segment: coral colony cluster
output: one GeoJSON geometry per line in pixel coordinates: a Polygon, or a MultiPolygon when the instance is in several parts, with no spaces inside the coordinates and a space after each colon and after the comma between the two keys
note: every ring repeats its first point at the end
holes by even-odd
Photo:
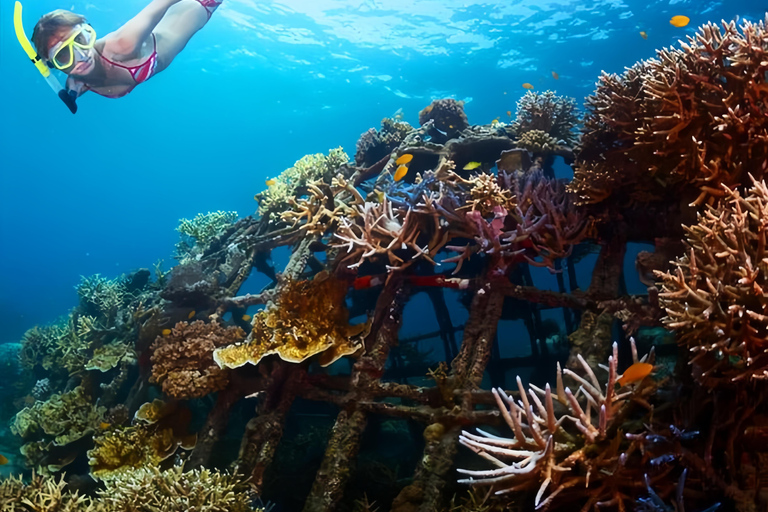
{"type": "Polygon", "coordinates": [[[238,219],[233,212],[215,212],[182,221],[177,266],[170,272],[143,269],[117,279],[84,278],[78,287],[79,305],[57,324],[29,329],[21,343],[11,431],[22,441],[20,460],[35,471],[29,479],[10,478],[0,483],[2,511],[99,510],[302,510],[306,512],[385,510],[408,512],[520,510],[768,511],[768,188],[763,179],[768,160],[768,30],[765,23],[705,25],[679,49],[665,49],[619,76],[604,74],[580,119],[574,101],[548,92],[526,92],[512,124],[471,125],[460,101],[436,99],[419,114],[419,128],[394,118],[361,135],[353,161],[340,149],[302,158],[256,194],[259,215],[238,219]],[[440,330],[424,337],[439,340],[428,354],[399,332],[408,300],[423,291],[440,330]],[[500,348],[516,342],[498,335],[501,322],[520,319],[528,334],[529,356],[508,358],[500,348]],[[645,242],[655,249],[639,253],[635,266],[648,294],[628,295],[625,280],[627,243],[645,242]],[[259,294],[238,294],[252,274],[268,283],[259,294]],[[553,273],[556,291],[535,286],[539,266],[553,273]],[[573,181],[554,178],[557,158],[574,167],[573,181]],[[274,269],[273,250],[289,247],[290,258],[280,273],[274,269]],[[595,261],[590,282],[581,284],[575,266],[595,261]],[[451,311],[464,308],[461,326],[451,311]]]}

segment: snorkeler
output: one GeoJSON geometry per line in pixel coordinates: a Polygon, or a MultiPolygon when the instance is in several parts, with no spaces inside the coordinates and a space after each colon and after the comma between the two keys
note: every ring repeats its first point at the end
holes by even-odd
{"type": "Polygon", "coordinates": [[[17,32],[19,40],[43,76],[48,80],[44,67],[37,62],[42,61],[50,68],[59,70],[68,75],[65,94],[59,93],[66,104],[71,98],[73,113],[74,100],[89,90],[109,98],[120,98],[131,92],[135,87],[167,68],[176,56],[182,51],[193,35],[206,24],[223,0],[153,0],[142,11],[118,29],[100,38],[83,16],[64,10],[56,10],[42,16],[35,26],[32,36],[37,55],[28,43],[24,45],[23,28],[20,35],[21,5],[17,2],[18,19],[17,32]]]}

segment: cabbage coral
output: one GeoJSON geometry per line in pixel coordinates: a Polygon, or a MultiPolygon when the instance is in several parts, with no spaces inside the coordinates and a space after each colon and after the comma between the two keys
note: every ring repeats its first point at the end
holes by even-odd
{"type": "Polygon", "coordinates": [[[737,191],[723,187],[724,197],[717,208],[710,207],[698,217],[698,224],[685,228],[688,248],[685,256],[677,259],[671,272],[657,274],[663,281],[659,300],[667,315],[663,320],[667,327],[677,332],[679,343],[690,349],[695,377],[702,382],[711,384],[768,379],[768,258],[765,251],[768,240],[768,190],[765,183],[755,181],[751,189],[743,196],[737,191]]]}
{"type": "Polygon", "coordinates": [[[746,22],[738,29],[734,21],[719,26],[712,24],[704,25],[679,48],[658,50],[657,58],[636,64],[622,75],[602,74],[595,95],[589,98],[582,145],[575,163],[575,173],[571,188],[584,204],[597,204],[613,196],[615,204],[679,199],[680,192],[688,192],[696,204],[724,194],[715,184],[722,183],[730,187],[748,185],[747,172],[762,171],[768,158],[768,118],[765,107],[768,97],[765,69],[768,53],[766,24],[746,22]]]}

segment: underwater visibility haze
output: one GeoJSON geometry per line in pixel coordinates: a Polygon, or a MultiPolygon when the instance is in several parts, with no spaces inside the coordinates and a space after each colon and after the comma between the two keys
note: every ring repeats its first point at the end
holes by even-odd
{"type": "MultiPolygon", "coordinates": [[[[30,64],[12,29],[14,2],[0,0],[0,249],[0,504],[3,510],[226,510],[323,511],[679,510],[731,510],[768,510],[768,287],[768,189],[762,182],[768,162],[768,31],[765,5],[756,1],[518,0],[225,0],[169,67],[120,99],[84,94],[72,115],[30,64]],[[37,505],[52,495],[73,509],[37,505]]],[[[85,16],[101,38],[143,10],[150,0],[24,2],[23,21],[28,37],[39,16],[62,7],[85,16]]]]}

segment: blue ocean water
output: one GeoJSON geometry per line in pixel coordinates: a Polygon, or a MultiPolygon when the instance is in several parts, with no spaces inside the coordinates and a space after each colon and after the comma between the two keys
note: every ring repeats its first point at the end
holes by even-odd
{"type": "MultiPolygon", "coordinates": [[[[497,117],[504,121],[523,92],[522,83],[576,98],[580,104],[592,90],[601,70],[618,73],[638,60],[653,56],[656,48],[673,45],[707,21],[764,18],[765,4],[756,1],[536,0],[285,0],[281,1],[227,0],[168,69],[120,100],[109,100],[90,93],[79,99],[80,110],[74,117],[50,91],[17,44],[12,27],[13,1],[0,0],[0,173],[0,342],[15,341],[33,324],[50,322],[76,304],[75,286],[81,277],[97,273],[109,278],[164,258],[166,268],[172,266],[178,219],[215,210],[236,210],[242,217],[256,211],[253,195],[264,188],[264,183],[304,155],[342,146],[352,157],[358,136],[401,108],[407,121],[417,125],[419,111],[434,98],[451,97],[464,100],[470,124],[485,124],[497,117]],[[692,18],[688,27],[674,28],[668,20],[679,13],[692,18]]],[[[85,15],[100,35],[116,29],[146,5],[148,0],[58,2],[41,0],[24,4],[25,27],[29,35],[39,15],[63,7],[85,15]]]]}

